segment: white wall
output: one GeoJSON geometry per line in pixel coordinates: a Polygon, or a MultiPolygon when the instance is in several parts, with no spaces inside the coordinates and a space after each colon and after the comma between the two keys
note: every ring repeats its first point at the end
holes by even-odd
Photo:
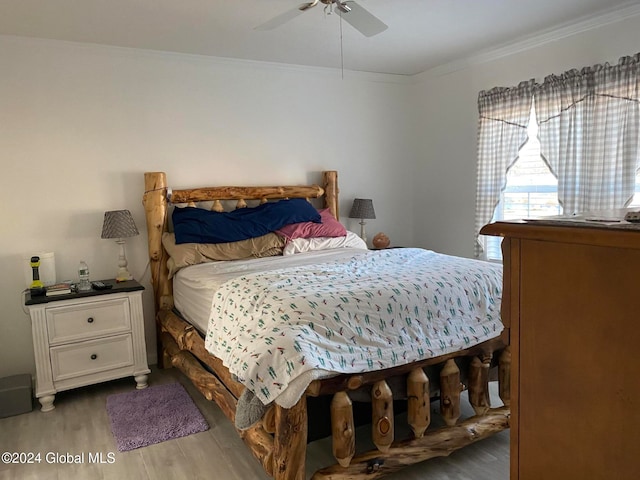
{"type": "Polygon", "coordinates": [[[35,371],[29,320],[22,307],[21,291],[25,288],[24,257],[38,251],[55,251],[58,280],[75,279],[78,260],[86,259],[94,279],[114,277],[118,251],[114,241],[99,239],[104,210],[130,209],[142,234],[126,241],[130,272],[148,288],[144,295],[147,345],[151,358],[155,358],[153,311],[147,266],[146,236],[142,203],[144,171],[165,171],[173,188],[228,184],[298,184],[319,182],[321,169],[339,170],[342,220],[349,230],[358,231],[357,221],[346,218],[354,196],[373,197],[378,219],[368,222],[368,232],[387,231],[395,242],[407,244],[413,239],[410,182],[413,156],[408,133],[408,91],[406,81],[388,76],[346,74],[343,81],[339,71],[289,67],[0,36],[0,157],[3,165],[1,181],[0,292],[0,376],[35,371]]]}
{"type": "Polygon", "coordinates": [[[475,212],[478,110],[477,105],[478,92],[497,86],[509,87],[532,78],[542,81],[546,75],[562,73],[567,70],[606,62],[617,63],[620,57],[640,52],[640,15],[632,17],[497,59],[480,63],[473,59],[448,74],[443,68],[418,75],[419,81],[412,86],[417,118],[416,125],[419,130],[416,135],[418,154],[413,177],[416,219],[415,224],[415,242],[418,246],[460,256],[473,256],[473,239],[475,212]]]}

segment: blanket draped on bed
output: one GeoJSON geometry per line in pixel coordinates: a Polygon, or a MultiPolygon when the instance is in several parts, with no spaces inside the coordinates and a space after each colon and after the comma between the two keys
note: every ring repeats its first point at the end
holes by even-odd
{"type": "Polygon", "coordinates": [[[294,382],[313,370],[340,373],[354,373],[383,369],[457,351],[499,335],[503,328],[499,315],[502,289],[502,265],[440,254],[420,249],[389,249],[376,251],[358,251],[346,259],[242,275],[224,283],[214,295],[205,345],[264,404],[275,402],[288,409],[299,399],[310,380],[294,382]]]}

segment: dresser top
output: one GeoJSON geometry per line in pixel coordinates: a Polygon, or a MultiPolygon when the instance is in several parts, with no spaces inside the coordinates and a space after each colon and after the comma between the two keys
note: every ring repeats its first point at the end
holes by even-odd
{"type": "Polygon", "coordinates": [[[531,240],[550,241],[565,243],[570,243],[640,249],[640,224],[625,222],[614,222],[561,219],[543,219],[495,222],[484,226],[480,231],[481,235],[498,236],[531,240]]]}

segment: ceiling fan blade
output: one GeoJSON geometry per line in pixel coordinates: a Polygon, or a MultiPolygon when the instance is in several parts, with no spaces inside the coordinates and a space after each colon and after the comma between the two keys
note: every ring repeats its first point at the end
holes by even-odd
{"type": "Polygon", "coordinates": [[[303,4],[298,7],[300,11],[306,11],[306,10],[316,6],[317,5],[319,0],[312,0],[311,2],[303,4]]]}
{"type": "Polygon", "coordinates": [[[318,2],[318,0],[313,0],[313,1],[302,4],[290,10],[284,12],[274,17],[266,22],[254,27],[254,30],[262,31],[275,29],[277,27],[295,18],[299,15],[303,13],[310,8],[315,6],[318,2]]]}
{"type": "Polygon", "coordinates": [[[342,3],[351,10],[348,12],[339,11],[341,17],[364,35],[370,37],[380,33],[387,29],[389,27],[368,11],[353,1],[343,1],[342,3]]]}

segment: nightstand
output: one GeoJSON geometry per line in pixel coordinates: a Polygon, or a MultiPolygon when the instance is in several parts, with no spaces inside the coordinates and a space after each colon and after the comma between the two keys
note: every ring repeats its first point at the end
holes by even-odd
{"type": "Polygon", "coordinates": [[[142,301],[143,286],[134,280],[118,283],[113,280],[102,280],[113,287],[108,290],[93,290],[49,297],[27,295],[25,302],[30,314],[36,366],[36,396],[42,406],[41,411],[45,412],[55,409],[53,403],[57,392],[133,375],[139,389],[147,388],[147,375],[150,371],[147,364],[142,301]]]}

